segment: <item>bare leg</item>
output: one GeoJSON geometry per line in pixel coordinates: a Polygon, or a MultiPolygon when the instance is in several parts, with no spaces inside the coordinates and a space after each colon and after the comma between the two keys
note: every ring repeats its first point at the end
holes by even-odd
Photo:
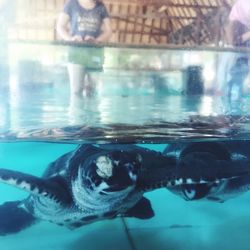
{"type": "Polygon", "coordinates": [[[85,73],[85,69],[82,65],[70,63],[68,65],[68,69],[70,84],[70,88],[71,94],[78,95],[82,95],[83,93],[85,79],[86,75],[85,73]]]}
{"type": "Polygon", "coordinates": [[[85,96],[93,96],[95,93],[96,87],[96,83],[90,73],[86,73],[85,76],[85,81],[84,88],[83,92],[85,96]]]}

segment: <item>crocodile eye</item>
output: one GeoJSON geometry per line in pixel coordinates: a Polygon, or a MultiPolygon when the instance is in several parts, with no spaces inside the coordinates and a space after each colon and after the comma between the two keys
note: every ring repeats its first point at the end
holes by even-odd
{"type": "Polygon", "coordinates": [[[112,161],[109,157],[105,156],[99,156],[96,161],[96,167],[97,165],[96,173],[102,178],[106,179],[110,178],[113,174],[113,166],[112,161]]]}

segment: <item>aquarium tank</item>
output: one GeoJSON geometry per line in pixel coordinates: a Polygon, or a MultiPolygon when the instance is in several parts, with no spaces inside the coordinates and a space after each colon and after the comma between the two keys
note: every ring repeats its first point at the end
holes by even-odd
{"type": "Polygon", "coordinates": [[[126,1],[112,0],[95,1],[91,0],[0,0],[0,195],[0,250],[105,250],[149,250],[250,249],[249,231],[250,227],[250,80],[249,76],[250,4],[248,0],[185,1],[143,0],[126,1]]]}

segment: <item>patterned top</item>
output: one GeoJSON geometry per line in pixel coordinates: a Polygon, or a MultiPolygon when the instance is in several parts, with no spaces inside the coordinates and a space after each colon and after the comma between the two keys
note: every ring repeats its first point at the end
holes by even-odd
{"type": "Polygon", "coordinates": [[[71,35],[79,35],[84,38],[86,35],[91,36],[95,38],[99,36],[101,32],[101,27],[104,19],[109,17],[106,7],[101,3],[97,2],[94,8],[90,9],[86,9],[80,5],[80,3],[76,0],[67,0],[69,1],[65,4],[63,12],[69,15],[70,19],[71,35]]]}

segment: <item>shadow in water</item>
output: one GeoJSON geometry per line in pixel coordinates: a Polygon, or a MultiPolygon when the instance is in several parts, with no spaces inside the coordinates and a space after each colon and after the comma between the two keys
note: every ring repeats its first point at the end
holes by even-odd
{"type": "Polygon", "coordinates": [[[70,243],[66,248],[68,250],[94,250],[92,249],[100,250],[104,249],[115,250],[119,249],[120,250],[134,250],[130,246],[123,227],[119,222],[119,220],[113,220],[103,224],[103,222],[91,225],[92,226],[87,226],[83,229],[83,235],[78,238],[70,243]]]}

